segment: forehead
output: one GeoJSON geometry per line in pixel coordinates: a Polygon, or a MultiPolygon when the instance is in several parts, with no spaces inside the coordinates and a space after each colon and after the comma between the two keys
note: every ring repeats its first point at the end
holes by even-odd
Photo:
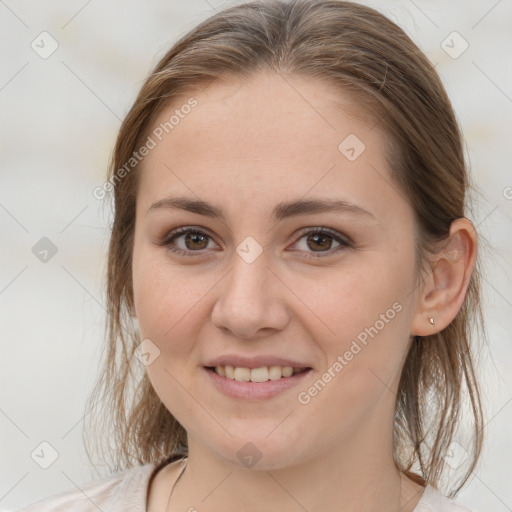
{"type": "MultiPolygon", "coordinates": [[[[168,141],[185,142],[179,135],[188,127],[200,136],[220,134],[225,141],[228,134],[230,140],[239,142],[253,135],[259,135],[250,142],[256,149],[258,142],[267,146],[269,141],[281,142],[285,140],[289,143],[292,136],[313,138],[314,133],[328,138],[325,142],[336,141],[345,131],[350,130],[362,132],[377,119],[378,115],[363,107],[331,83],[307,77],[290,76],[267,72],[261,72],[251,77],[231,77],[213,81],[188,93],[183,93],[160,111],[153,123],[154,128],[163,125],[174,117],[173,126],[169,133],[168,141]],[[190,110],[187,105],[193,99],[197,105],[190,110]]],[[[174,148],[175,153],[188,150],[176,144],[174,148]]]]}
{"type": "MultiPolygon", "coordinates": [[[[156,145],[141,163],[138,197],[145,205],[176,189],[202,196],[258,200],[260,206],[268,199],[274,204],[276,195],[283,199],[301,197],[314,187],[316,193],[332,195],[334,189],[353,196],[371,192],[368,185],[388,180],[384,149],[384,138],[365,112],[332,86],[319,80],[264,73],[250,79],[243,78],[212,82],[203,90],[181,95],[161,111],[152,125],[152,134],[160,128],[161,140],[156,139],[156,145]],[[193,108],[183,107],[190,104],[191,98],[196,102],[193,108]]],[[[386,193],[393,194],[392,188],[386,193]]]]}

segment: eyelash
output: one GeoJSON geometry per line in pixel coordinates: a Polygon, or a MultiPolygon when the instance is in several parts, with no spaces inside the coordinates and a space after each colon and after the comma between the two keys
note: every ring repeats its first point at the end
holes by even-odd
{"type": "MultiPolygon", "coordinates": [[[[308,231],[302,231],[296,243],[307,235],[316,234],[326,235],[332,238],[341,245],[334,249],[317,253],[313,252],[308,252],[307,258],[321,258],[331,256],[343,249],[349,248],[353,246],[352,242],[347,237],[343,237],[335,231],[329,229],[327,228],[320,227],[316,228],[309,228],[308,231]]],[[[205,250],[191,251],[193,250],[185,250],[177,248],[172,245],[177,238],[190,233],[204,235],[211,239],[212,237],[207,233],[199,229],[188,227],[187,228],[181,227],[172,231],[161,241],[156,243],[157,245],[167,247],[168,250],[174,253],[186,256],[202,256],[205,250]]]]}

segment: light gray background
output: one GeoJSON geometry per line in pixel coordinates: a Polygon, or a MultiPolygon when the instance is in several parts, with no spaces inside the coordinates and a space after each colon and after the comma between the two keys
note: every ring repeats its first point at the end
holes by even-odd
{"type": "MultiPolygon", "coordinates": [[[[0,0],[0,105],[1,177],[0,202],[1,247],[0,258],[0,335],[3,356],[0,361],[0,510],[8,511],[89,481],[94,475],[80,442],[84,404],[94,379],[103,340],[103,277],[110,219],[106,207],[92,196],[92,190],[103,183],[109,155],[118,129],[148,71],[177,38],[225,4],[211,1],[52,1],[0,0]],[[58,451],[58,459],[47,469],[40,468],[30,455],[45,440],[58,451]],[[44,60],[30,46],[43,30],[49,32],[59,45],[53,54],[44,60]],[[35,257],[31,248],[44,236],[56,245],[58,252],[45,264],[35,257]]],[[[512,5],[510,0],[450,1],[399,0],[364,3],[376,7],[405,29],[437,67],[452,100],[464,132],[472,175],[480,189],[478,209],[473,219],[490,243],[490,256],[485,263],[484,298],[489,341],[481,356],[488,439],[481,465],[457,500],[480,512],[512,510],[511,430],[512,420],[512,302],[511,279],[512,221],[511,127],[512,102],[512,67],[510,63],[512,5]],[[467,50],[455,60],[440,45],[455,30],[470,44],[467,50]]]]}

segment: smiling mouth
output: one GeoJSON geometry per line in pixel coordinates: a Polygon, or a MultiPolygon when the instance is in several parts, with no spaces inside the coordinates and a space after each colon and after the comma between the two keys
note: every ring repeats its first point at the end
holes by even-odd
{"type": "Polygon", "coordinates": [[[300,373],[304,373],[312,369],[309,367],[298,368],[275,366],[255,368],[237,367],[226,365],[227,366],[205,367],[207,370],[211,371],[224,378],[241,382],[256,382],[260,383],[275,380],[286,379],[300,373]]]}

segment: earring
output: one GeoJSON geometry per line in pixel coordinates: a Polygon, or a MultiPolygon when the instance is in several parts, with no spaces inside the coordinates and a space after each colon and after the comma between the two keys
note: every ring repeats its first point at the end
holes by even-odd
{"type": "Polygon", "coordinates": [[[429,323],[434,326],[435,324],[434,318],[432,317],[429,318],[429,323]]]}

